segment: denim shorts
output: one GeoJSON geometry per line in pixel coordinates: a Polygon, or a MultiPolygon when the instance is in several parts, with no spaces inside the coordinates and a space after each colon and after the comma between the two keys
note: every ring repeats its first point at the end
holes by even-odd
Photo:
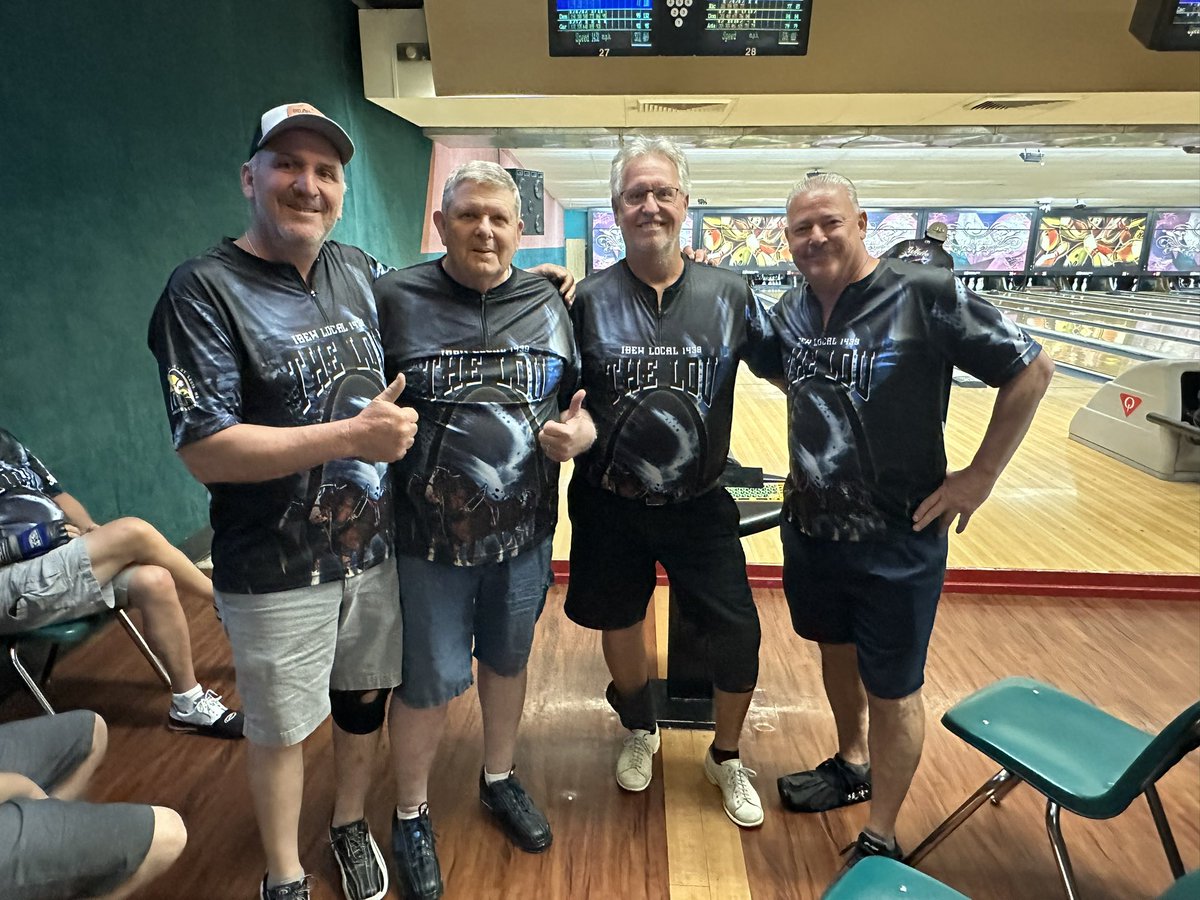
{"type": "Polygon", "coordinates": [[[888,540],[868,541],[839,541],[810,538],[787,520],[781,524],[784,561],[783,585],[795,632],[808,640],[830,644],[855,644],[861,681],[868,692],[881,699],[901,699],[922,687],[928,647],[944,579],[948,547],[946,535],[939,534],[935,524],[925,531],[888,540]]]}
{"type": "Polygon", "coordinates": [[[442,705],[466,691],[472,683],[472,655],[503,677],[517,676],[527,665],[535,629],[551,580],[552,538],[503,561],[473,566],[456,566],[403,555],[397,557],[404,628],[403,680],[396,693],[412,708],[432,708],[442,705]]]}

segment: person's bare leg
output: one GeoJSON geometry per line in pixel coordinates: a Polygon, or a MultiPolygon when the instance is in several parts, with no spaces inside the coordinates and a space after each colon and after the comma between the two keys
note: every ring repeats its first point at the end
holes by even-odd
{"type": "MultiPolygon", "coordinates": [[[[331,825],[335,827],[355,822],[364,818],[366,797],[375,781],[374,769],[383,729],[367,734],[356,734],[345,731],[334,722],[333,736],[335,779],[335,793],[331,825]]],[[[377,695],[376,691],[363,696],[363,703],[370,703],[377,695]]]]}
{"type": "Polygon", "coordinates": [[[184,554],[172,545],[150,523],[129,516],[105,524],[79,538],[86,542],[94,573],[101,583],[106,583],[124,568],[135,564],[160,566],[169,572],[181,594],[194,595],[211,605],[213,597],[212,582],[184,554]]]}
{"type": "Polygon", "coordinates": [[[513,766],[518,729],[522,716],[526,690],[528,668],[523,668],[517,676],[507,677],[499,674],[480,660],[478,667],[478,692],[482,715],[484,736],[484,769],[489,774],[498,775],[508,772],[513,766]]]}
{"type": "Polygon", "coordinates": [[[78,767],[64,779],[50,792],[50,796],[62,800],[75,800],[82,796],[88,783],[105,756],[108,740],[106,723],[98,714],[94,714],[94,721],[91,748],[88,755],[78,767]]]}
{"type": "Polygon", "coordinates": [[[131,877],[113,892],[103,895],[102,900],[120,900],[131,896],[161,876],[178,858],[186,845],[187,839],[186,827],[178,813],[168,808],[154,806],[154,834],[145,858],[131,877]]]}
{"type": "Polygon", "coordinates": [[[733,752],[738,750],[741,733],[750,704],[753,692],[735,693],[726,692],[714,688],[715,731],[713,746],[716,750],[733,752]]]}
{"type": "Polygon", "coordinates": [[[901,699],[884,699],[868,694],[870,713],[869,741],[872,766],[872,800],[867,829],[876,835],[889,841],[894,839],[898,813],[910,787],[922,753],[925,729],[923,693],[919,690],[901,699]]]}
{"type": "Polygon", "coordinates": [[[397,695],[393,695],[389,712],[389,738],[396,777],[397,805],[402,809],[415,809],[427,802],[429,777],[447,718],[448,704],[427,708],[411,708],[397,695]]]}
{"type": "Polygon", "coordinates": [[[820,645],[823,684],[835,720],[838,742],[838,753],[845,762],[862,766],[870,761],[868,742],[868,698],[859,676],[856,647],[852,644],[821,644],[820,645]]]}
{"type": "Polygon", "coordinates": [[[198,684],[194,669],[189,629],[176,589],[176,584],[169,571],[158,565],[136,565],[128,587],[129,605],[141,614],[144,635],[150,648],[163,664],[171,680],[173,691],[177,693],[187,692],[198,684]]]}
{"type": "Polygon", "coordinates": [[[602,632],[602,645],[604,657],[615,687],[619,694],[626,697],[635,695],[641,691],[649,679],[649,667],[644,640],[644,621],[627,628],[602,632]]]}
{"type": "Polygon", "coordinates": [[[247,758],[249,782],[259,831],[267,861],[269,883],[273,885],[299,880],[305,873],[298,854],[298,833],[303,789],[304,767],[302,744],[283,747],[249,743],[247,758]]]}

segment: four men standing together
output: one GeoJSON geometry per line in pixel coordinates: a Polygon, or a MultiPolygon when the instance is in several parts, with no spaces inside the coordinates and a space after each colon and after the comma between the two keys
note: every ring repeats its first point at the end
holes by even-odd
{"type": "Polygon", "coordinates": [[[616,782],[630,792],[649,785],[659,742],[641,625],[660,562],[688,599],[682,610],[705,636],[713,673],[717,729],[702,766],[733,822],[750,828],[763,822],[762,803],[739,756],[739,738],[758,673],[759,622],[746,578],[734,504],[717,482],[728,452],[735,372],[741,360],[788,391],[791,460],[784,530],[785,586],[797,633],[819,642],[840,752],[817,769],[780,779],[783,801],[794,809],[827,809],[875,794],[871,821],[854,852],[895,854],[894,821],[919,756],[923,725],[919,688],[945,561],[945,527],[957,514],[960,531],[1018,445],[1049,377],[1050,363],[1037,345],[948,274],[871,259],[862,242],[866,221],[849,182],[831,175],[803,182],[788,200],[788,235],[805,282],[768,314],[738,274],[683,260],[678,247],[690,191],[686,158],[668,141],[635,139],[614,159],[610,192],[628,251],[621,263],[584,281],[571,310],[547,280],[511,266],[522,228],[516,186],[495,163],[469,163],[452,172],[433,220],[447,249],[439,260],[391,272],[360,250],[327,239],[341,212],[352,142],[339,126],[305,103],[265,112],[240,179],[252,213],[247,231],[175,270],[149,330],[178,453],[212,495],[215,599],[232,646],[246,719],[251,790],[268,867],[260,892],[264,900],[310,896],[297,845],[303,778],[302,742],[330,713],[334,719],[337,785],[330,835],[347,898],[378,900],[387,890],[386,866],[363,817],[368,782],[385,717],[398,787],[391,845],[405,896],[440,897],[443,883],[426,800],[448,703],[470,686],[476,657],[484,739],[479,798],[514,845],[531,853],[551,846],[551,827],[513,772],[533,632],[549,585],[559,463],[579,456],[569,491],[572,538],[568,617],[599,631],[612,680],[606,695],[628,732],[618,756],[616,782]],[[988,433],[972,466],[947,476],[940,429],[954,363],[1002,388],[988,433]]]}

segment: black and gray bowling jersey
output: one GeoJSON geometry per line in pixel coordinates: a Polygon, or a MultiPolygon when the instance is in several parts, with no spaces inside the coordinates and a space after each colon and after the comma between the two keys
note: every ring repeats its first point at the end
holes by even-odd
{"type": "Polygon", "coordinates": [[[66,521],[66,515],[53,499],[63,491],[47,467],[7,430],[0,428],[0,538],[18,535],[37,525],[45,525],[66,521]]]}
{"type": "Polygon", "coordinates": [[[578,383],[577,356],[566,305],[548,280],[514,268],[506,282],[483,295],[450,279],[439,260],[390,273],[375,284],[388,376],[404,373],[407,384],[399,402],[414,407],[420,416],[415,444],[392,468],[396,502],[396,552],[442,563],[469,566],[502,561],[542,542],[552,534],[557,518],[558,464],[542,453],[536,435],[568,405],[578,383]]]}
{"type": "Polygon", "coordinates": [[[787,515],[806,533],[820,539],[863,540],[911,534],[913,511],[943,480],[946,469],[943,431],[954,365],[993,386],[1003,385],[1032,362],[1042,348],[997,309],[942,269],[883,259],[869,276],[848,286],[835,304],[827,326],[823,326],[820,305],[806,285],[789,291],[771,311],[772,324],[780,340],[788,395],[790,471],[785,489],[787,515]]]}
{"type": "MultiPolygon", "coordinates": [[[[294,265],[263,260],[226,241],[175,269],[149,323],[149,345],[157,360],[174,444],[176,449],[241,423],[279,427],[303,426],[353,417],[382,390],[382,355],[371,284],[386,269],[359,249],[329,241],[323,245],[306,283],[294,265]]],[[[387,466],[354,459],[340,459],[265,483],[210,483],[215,587],[231,593],[267,593],[322,583],[360,572],[391,556],[392,511],[387,466]]]]}
{"type": "Polygon", "coordinates": [[[583,381],[598,437],[591,450],[576,460],[576,470],[590,484],[625,497],[645,499],[649,503],[679,502],[702,494],[716,486],[728,453],[734,401],[735,374],[742,358],[757,372],[778,365],[778,350],[771,338],[762,304],[737,272],[686,262],[681,277],[664,292],[660,309],[655,291],[634,276],[624,259],[615,266],[582,280],[571,312],[583,365],[583,381]]]}
{"type": "Polygon", "coordinates": [[[954,260],[952,255],[945,250],[943,242],[938,241],[928,238],[902,240],[891,247],[884,253],[882,258],[897,259],[919,264],[930,265],[950,270],[954,270],[954,260]]]}

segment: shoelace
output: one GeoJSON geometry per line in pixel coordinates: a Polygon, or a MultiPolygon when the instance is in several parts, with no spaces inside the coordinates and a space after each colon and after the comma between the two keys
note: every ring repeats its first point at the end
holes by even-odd
{"type": "Polygon", "coordinates": [[[515,782],[514,777],[510,775],[509,779],[496,783],[505,787],[499,792],[508,806],[518,808],[519,811],[528,812],[532,810],[531,801],[526,792],[519,787],[519,783],[515,782]]]}
{"type": "Polygon", "coordinates": [[[222,697],[210,689],[206,691],[204,695],[195,702],[194,711],[200,713],[206,717],[210,723],[220,718],[228,710],[221,701],[222,697]]]}
{"type": "Polygon", "coordinates": [[[360,862],[367,857],[367,842],[364,831],[357,828],[339,835],[335,842],[343,849],[342,853],[347,856],[354,862],[360,862]]]}
{"type": "Polygon", "coordinates": [[[312,888],[315,880],[312,875],[305,875],[298,887],[294,888],[284,886],[281,891],[280,888],[270,889],[275,893],[275,900],[310,900],[312,888]]]}
{"type": "Polygon", "coordinates": [[[735,767],[721,767],[730,769],[729,782],[738,803],[750,802],[752,790],[749,778],[758,776],[755,771],[743,766],[735,767]]]}
{"type": "Polygon", "coordinates": [[[652,755],[649,744],[649,735],[642,735],[632,734],[624,739],[623,743],[625,748],[631,749],[630,768],[641,768],[652,755]]]}

